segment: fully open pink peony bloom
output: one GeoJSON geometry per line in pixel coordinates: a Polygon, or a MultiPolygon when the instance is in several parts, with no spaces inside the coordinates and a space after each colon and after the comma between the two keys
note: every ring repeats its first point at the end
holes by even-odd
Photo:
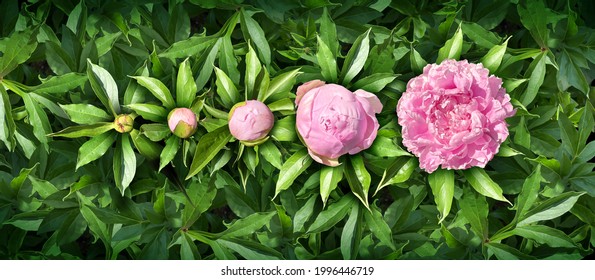
{"type": "Polygon", "coordinates": [[[266,137],[268,133],[272,128],[274,123],[274,117],[270,109],[262,102],[255,100],[250,100],[236,104],[231,110],[229,116],[229,128],[232,135],[240,141],[252,142],[260,140],[266,137]]]}
{"type": "Polygon", "coordinates": [[[492,75],[480,64],[475,64],[465,61],[446,60],[439,65],[433,64],[427,65],[421,75],[410,80],[397,106],[398,121],[402,128],[403,144],[414,154],[419,157],[420,167],[430,173],[436,170],[440,164],[445,169],[465,169],[475,166],[484,167],[498,151],[500,145],[509,135],[505,118],[513,116],[515,112],[510,102],[510,98],[503,87],[501,79],[492,75]]]}
{"type": "Polygon", "coordinates": [[[347,153],[354,154],[370,147],[376,136],[379,125],[375,115],[382,110],[382,105],[379,100],[374,94],[361,90],[352,92],[339,85],[333,84],[326,84],[318,79],[299,86],[297,90],[296,105],[298,106],[296,124],[299,133],[305,143],[312,158],[318,162],[330,166],[337,166],[339,157],[347,153]]]}
{"type": "Polygon", "coordinates": [[[191,110],[187,108],[176,108],[169,113],[168,118],[168,125],[172,133],[177,136],[181,138],[187,138],[191,136],[196,132],[197,128],[197,118],[195,113],[191,110]]]}

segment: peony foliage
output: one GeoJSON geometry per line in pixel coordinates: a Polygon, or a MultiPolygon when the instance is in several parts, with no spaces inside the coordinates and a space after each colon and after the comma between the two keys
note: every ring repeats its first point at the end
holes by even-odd
{"type": "Polygon", "coordinates": [[[125,2],[121,1],[47,1],[0,1],[0,259],[582,259],[592,254],[595,244],[594,105],[595,47],[593,5],[585,1],[498,0],[440,1],[262,1],[250,0],[125,2]]]}

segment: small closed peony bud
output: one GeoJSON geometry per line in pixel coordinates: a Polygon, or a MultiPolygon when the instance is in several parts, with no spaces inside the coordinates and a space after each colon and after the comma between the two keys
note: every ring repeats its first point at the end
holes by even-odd
{"type": "Polygon", "coordinates": [[[239,103],[233,106],[228,116],[230,132],[233,136],[247,145],[256,145],[266,139],[268,132],[272,129],[274,122],[274,117],[270,109],[262,102],[255,100],[250,100],[239,103]]]}
{"type": "Polygon", "coordinates": [[[122,114],[117,116],[115,120],[114,119],[115,130],[121,133],[126,133],[130,132],[133,128],[133,119],[130,115],[124,114],[122,114]]]}
{"type": "Polygon", "coordinates": [[[168,118],[168,125],[172,133],[177,136],[181,138],[187,138],[191,136],[196,132],[197,128],[197,117],[195,113],[191,110],[187,108],[176,108],[169,113],[168,118]]]}

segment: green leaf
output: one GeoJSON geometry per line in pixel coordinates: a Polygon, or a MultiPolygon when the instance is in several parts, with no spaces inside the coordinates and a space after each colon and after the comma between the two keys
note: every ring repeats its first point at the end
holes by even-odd
{"type": "Polygon", "coordinates": [[[214,200],[217,194],[217,189],[215,188],[215,184],[211,183],[201,182],[193,180],[187,188],[188,197],[187,198],[191,200],[190,203],[186,203],[185,207],[182,213],[182,219],[184,223],[184,227],[188,228],[192,226],[199,218],[201,214],[205,212],[211,207],[214,200]]]}
{"type": "Polygon", "coordinates": [[[295,179],[309,167],[312,162],[312,158],[308,155],[307,149],[301,149],[288,158],[282,166],[280,170],[279,176],[277,180],[275,192],[275,197],[282,191],[288,189],[293,183],[295,179]]]}
{"type": "Polygon", "coordinates": [[[383,175],[374,194],[374,196],[383,188],[389,185],[401,183],[405,182],[409,179],[413,172],[418,166],[417,158],[409,157],[398,157],[393,160],[393,162],[384,170],[383,175]]]}
{"type": "Polygon", "coordinates": [[[41,84],[30,88],[30,91],[33,91],[37,93],[44,93],[48,94],[63,93],[75,89],[84,85],[87,80],[87,76],[82,74],[76,73],[69,73],[59,76],[52,76],[48,78],[42,80],[41,84]]]}
{"type": "Polygon", "coordinates": [[[161,153],[160,158],[159,171],[160,171],[170,162],[171,162],[177,153],[178,152],[180,140],[176,137],[169,137],[166,141],[166,145],[161,153]]]}
{"type": "Polygon", "coordinates": [[[481,60],[482,65],[489,70],[491,74],[495,74],[498,69],[506,52],[508,42],[510,38],[508,38],[505,42],[500,45],[497,45],[491,48],[485,56],[481,60]]]}
{"type": "Polygon", "coordinates": [[[461,26],[464,33],[468,37],[476,44],[484,48],[488,49],[492,48],[500,43],[500,38],[493,33],[487,30],[479,24],[472,22],[462,22],[461,26]]]}
{"type": "Polygon", "coordinates": [[[176,91],[176,98],[177,106],[182,107],[188,108],[192,105],[192,101],[194,100],[196,96],[197,88],[192,72],[189,62],[189,59],[187,58],[180,64],[177,76],[176,91]]]}
{"type": "Polygon", "coordinates": [[[248,216],[242,219],[237,220],[233,223],[224,231],[218,234],[217,233],[218,238],[223,238],[227,239],[237,237],[248,236],[252,235],[264,226],[268,224],[276,213],[276,210],[271,212],[263,213],[255,213],[248,216]]]}
{"type": "Polygon", "coordinates": [[[136,171],[136,156],[132,148],[128,134],[122,134],[116,143],[116,150],[114,151],[114,155],[113,168],[116,185],[120,190],[122,195],[124,196],[125,191],[128,187],[132,181],[135,175],[136,171]]]}
{"type": "Polygon", "coordinates": [[[363,228],[361,225],[363,223],[362,219],[359,205],[354,205],[351,210],[349,217],[343,228],[341,235],[341,244],[340,248],[343,259],[347,260],[356,259],[360,243],[361,243],[363,228]]]}
{"type": "Polygon", "coordinates": [[[361,89],[373,93],[378,93],[394,80],[398,76],[391,73],[375,73],[354,83],[353,88],[357,89],[361,89]]]}
{"type": "Polygon", "coordinates": [[[380,240],[381,244],[389,246],[392,250],[396,250],[392,236],[391,228],[388,225],[383,218],[382,214],[376,207],[372,207],[370,211],[364,211],[364,215],[366,223],[371,232],[380,240]]]}
{"type": "Polygon", "coordinates": [[[521,97],[521,102],[524,106],[528,106],[535,98],[540,88],[544,81],[546,69],[545,60],[545,52],[542,52],[536,57],[530,65],[527,71],[532,70],[530,75],[529,80],[526,91],[524,93],[521,97]]]}
{"type": "Polygon", "coordinates": [[[186,177],[186,180],[195,175],[203,169],[232,138],[232,136],[227,125],[208,133],[201,137],[196,147],[193,160],[188,174],[186,177]]]}
{"type": "Polygon", "coordinates": [[[260,90],[258,94],[258,101],[264,102],[270,97],[276,94],[281,93],[285,93],[290,92],[295,84],[296,78],[299,73],[300,68],[287,72],[283,73],[277,76],[271,80],[267,90],[265,91],[260,90]]]}
{"type": "Polygon", "coordinates": [[[16,144],[14,136],[15,131],[16,127],[12,114],[12,108],[8,94],[5,89],[3,84],[0,82],[0,140],[2,140],[8,148],[8,150],[13,151],[16,144]]]}
{"type": "Polygon", "coordinates": [[[316,201],[318,199],[317,195],[312,195],[304,204],[299,210],[297,210],[293,218],[293,224],[294,232],[298,233],[299,232],[304,232],[305,225],[312,216],[314,212],[316,201]]]}
{"type": "Polygon", "coordinates": [[[193,56],[201,53],[217,41],[217,38],[212,36],[204,36],[204,34],[198,34],[200,35],[195,35],[185,40],[179,41],[172,44],[169,48],[159,55],[159,57],[164,57],[169,59],[173,61],[178,58],[185,58],[193,56]]]}
{"type": "Polygon", "coordinates": [[[234,238],[230,240],[222,239],[217,239],[216,242],[223,246],[228,248],[236,252],[243,257],[248,260],[279,260],[284,257],[277,251],[271,248],[259,243],[252,241],[234,238]]]}
{"type": "Polygon", "coordinates": [[[238,69],[238,61],[234,53],[234,48],[231,40],[231,36],[226,36],[222,38],[222,45],[220,50],[219,61],[219,67],[229,76],[231,80],[234,84],[239,85],[240,79],[240,73],[238,69]]]}
{"type": "Polygon", "coordinates": [[[502,190],[498,184],[492,180],[486,172],[482,168],[475,167],[462,171],[466,179],[477,192],[485,196],[490,197],[497,200],[506,202],[510,203],[502,194],[502,190]]]}
{"type": "Polygon", "coordinates": [[[159,100],[160,100],[165,107],[170,110],[176,107],[176,105],[169,89],[159,80],[155,78],[142,76],[130,76],[133,78],[142,86],[146,88],[159,100]]]}
{"type": "Polygon", "coordinates": [[[349,84],[354,77],[359,73],[365,64],[369,53],[369,36],[371,29],[368,29],[366,32],[358,37],[353,44],[346,57],[341,71],[341,84],[345,85],[349,84]]]}
{"type": "Polygon", "coordinates": [[[520,217],[517,226],[522,226],[530,224],[536,222],[546,220],[550,220],[560,216],[569,211],[570,211],[579,198],[581,196],[585,194],[584,192],[580,193],[576,192],[567,192],[542,202],[538,206],[527,212],[524,216],[520,217]]]}
{"type": "Polygon", "coordinates": [[[317,61],[321,69],[321,73],[327,82],[336,83],[337,81],[337,67],[336,58],[332,52],[322,39],[317,35],[318,46],[318,50],[316,54],[317,61]]]}
{"type": "Polygon", "coordinates": [[[262,68],[259,60],[256,53],[250,44],[248,44],[249,51],[246,55],[246,67],[244,80],[245,86],[246,100],[252,100],[254,97],[255,87],[257,78],[262,68]]]}
{"type": "Polygon", "coordinates": [[[27,61],[31,56],[37,47],[37,42],[35,39],[37,30],[33,28],[28,28],[21,32],[14,32],[12,35],[5,39],[5,46],[1,52],[3,54],[0,58],[0,78],[4,77],[19,65],[27,61]]]}
{"type": "Polygon", "coordinates": [[[271,62],[271,51],[266,37],[263,30],[260,26],[256,20],[254,20],[242,7],[240,14],[241,29],[244,35],[244,38],[249,39],[256,47],[256,49],[259,54],[261,61],[263,61],[265,65],[269,65],[271,62]]]}
{"type": "Polygon", "coordinates": [[[81,146],[78,151],[78,154],[76,168],[77,169],[86,164],[99,158],[104,155],[114,142],[118,133],[116,132],[108,132],[96,136],[92,138],[81,146]]]}
{"type": "Polygon", "coordinates": [[[204,51],[200,57],[199,57],[198,61],[192,69],[195,71],[195,67],[199,67],[197,72],[200,73],[196,79],[196,85],[198,89],[204,88],[211,78],[214,67],[214,62],[218,55],[220,46],[221,46],[223,39],[219,38],[208,50],[204,51]]]}
{"type": "Polygon", "coordinates": [[[171,132],[168,126],[169,125],[158,123],[151,123],[149,124],[143,124],[140,128],[141,133],[151,140],[152,141],[157,142],[162,140],[171,135],[171,132]]]}
{"type": "Polygon", "coordinates": [[[136,147],[140,154],[146,157],[151,160],[158,159],[161,151],[162,150],[162,146],[149,140],[148,138],[135,129],[133,129],[130,133],[134,146],[136,147]]]}
{"type": "Polygon", "coordinates": [[[547,47],[549,33],[548,24],[554,24],[562,18],[562,15],[558,15],[544,5],[546,4],[542,1],[534,0],[528,0],[525,5],[517,5],[517,9],[521,22],[530,32],[533,37],[540,47],[547,47]]]}
{"type": "Polygon", "coordinates": [[[573,240],[563,232],[559,230],[547,226],[541,225],[527,225],[515,228],[512,232],[516,235],[526,238],[531,239],[539,243],[548,245],[548,246],[556,248],[556,247],[573,248],[577,247],[573,240]]]}
{"type": "Polygon", "coordinates": [[[434,200],[437,206],[438,210],[440,214],[440,218],[439,223],[442,223],[450,211],[454,194],[454,170],[438,169],[432,173],[428,177],[428,181],[431,188],[434,196],[434,200]]]}
{"type": "Polygon", "coordinates": [[[264,158],[264,159],[276,168],[280,170],[281,169],[283,164],[282,159],[282,155],[278,148],[273,142],[274,141],[267,141],[259,145],[259,152],[264,158]]]}
{"type": "Polygon", "coordinates": [[[326,205],[328,198],[333,190],[337,188],[338,184],[343,178],[343,166],[342,165],[334,167],[327,166],[323,166],[320,171],[320,194],[324,205],[326,205]]]}
{"type": "Polygon", "coordinates": [[[411,46],[410,57],[411,69],[412,69],[414,73],[422,73],[423,69],[428,63],[424,60],[416,49],[411,46]]]}
{"type": "Polygon", "coordinates": [[[515,219],[517,220],[521,217],[525,215],[529,209],[533,206],[538,197],[538,193],[540,189],[540,183],[542,179],[541,172],[541,165],[537,165],[535,169],[531,174],[524,182],[516,204],[517,211],[516,209],[515,219]]]}
{"type": "Polygon", "coordinates": [[[113,122],[104,122],[102,123],[97,123],[93,124],[85,125],[74,126],[68,127],[58,132],[52,133],[47,136],[56,137],[76,138],[83,137],[94,137],[102,134],[115,128],[113,122]]]}
{"type": "Polygon", "coordinates": [[[356,208],[354,198],[350,195],[346,195],[342,197],[342,198],[328,206],[327,209],[320,212],[312,224],[308,229],[307,234],[318,233],[323,232],[328,230],[334,226],[342,220],[346,215],[352,206],[356,208]]]}
{"type": "Polygon", "coordinates": [[[332,57],[336,58],[339,47],[339,42],[337,38],[337,33],[335,24],[330,16],[326,7],[324,7],[322,16],[319,18],[320,24],[320,35],[319,33],[320,38],[332,53],[332,57]]]}
{"type": "Polygon", "coordinates": [[[51,132],[51,128],[47,114],[45,112],[37,102],[32,99],[30,94],[26,94],[22,96],[26,109],[28,117],[28,122],[33,128],[33,132],[35,136],[40,142],[44,144],[48,142],[47,135],[51,132]]]}
{"type": "Polygon", "coordinates": [[[137,104],[131,104],[124,106],[131,109],[143,118],[150,121],[157,122],[161,122],[165,121],[168,114],[168,111],[164,108],[160,106],[152,104],[137,104]]]}
{"type": "Polygon", "coordinates": [[[486,247],[492,251],[496,257],[500,260],[517,260],[521,259],[522,260],[535,259],[535,258],[507,245],[498,243],[485,243],[486,247]]]}
{"type": "Polygon", "coordinates": [[[365,166],[362,155],[355,155],[351,156],[344,170],[344,175],[346,178],[354,195],[359,198],[366,208],[369,208],[368,197],[369,190],[371,182],[371,177],[365,166]]]}
{"type": "Polygon", "coordinates": [[[273,138],[278,141],[285,142],[289,142],[293,141],[297,139],[297,134],[295,124],[296,119],[295,115],[291,115],[279,120],[275,121],[274,125],[269,134],[273,138]]]}
{"type": "Polygon", "coordinates": [[[583,53],[579,50],[571,48],[563,48],[561,54],[557,56],[557,63],[560,68],[557,75],[558,88],[562,91],[566,91],[571,85],[585,94],[588,94],[590,90],[590,85],[581,68],[586,70],[590,68],[587,63],[583,53]]]}
{"type": "Polygon", "coordinates": [[[227,74],[220,69],[215,66],[215,71],[217,79],[216,78],[217,93],[221,99],[223,105],[227,108],[231,108],[235,104],[240,101],[240,96],[238,91],[232,80],[227,76],[227,74]]]}
{"type": "Polygon", "coordinates": [[[120,113],[120,108],[117,84],[109,72],[101,66],[93,64],[91,60],[87,59],[87,75],[92,88],[96,95],[105,107],[110,112],[116,117],[120,113]]]}
{"type": "Polygon", "coordinates": [[[460,24],[452,38],[446,41],[444,46],[439,49],[438,56],[436,60],[438,64],[447,59],[453,59],[458,60],[461,54],[463,45],[463,36],[460,24]]]}
{"type": "Polygon", "coordinates": [[[567,116],[564,112],[558,111],[558,124],[560,128],[560,136],[562,141],[562,145],[565,147],[569,154],[573,156],[579,154],[578,147],[579,143],[578,134],[574,126],[567,116]]]}
{"type": "Polygon", "coordinates": [[[586,145],[595,127],[595,123],[593,115],[594,112],[593,107],[590,102],[586,102],[583,113],[579,121],[578,128],[578,150],[581,154],[585,149],[586,145]]]}
{"type": "Polygon", "coordinates": [[[285,98],[278,100],[267,105],[272,112],[280,111],[291,112],[295,112],[295,104],[293,100],[289,98],[285,98]]]}
{"type": "Polygon", "coordinates": [[[394,141],[390,138],[385,136],[377,136],[373,143],[370,147],[366,152],[368,152],[374,155],[381,157],[392,157],[411,156],[411,154],[406,151],[394,141]]]}
{"type": "Polygon", "coordinates": [[[486,201],[484,196],[479,195],[468,188],[463,188],[463,197],[459,200],[460,208],[460,214],[462,214],[471,226],[471,228],[476,235],[484,240],[488,237],[488,222],[487,218],[488,214],[488,205],[486,201]]]}
{"type": "Polygon", "coordinates": [[[80,124],[94,124],[98,122],[107,122],[113,120],[113,117],[109,115],[103,110],[99,108],[89,104],[75,104],[61,105],[60,106],[68,115],[73,122],[80,124]]]}

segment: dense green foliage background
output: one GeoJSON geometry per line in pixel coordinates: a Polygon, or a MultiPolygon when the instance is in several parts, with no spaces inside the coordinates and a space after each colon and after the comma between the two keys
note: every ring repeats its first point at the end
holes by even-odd
{"type": "Polygon", "coordinates": [[[0,259],[495,259],[580,259],[592,253],[595,245],[595,201],[593,87],[595,56],[595,5],[594,1],[486,0],[439,1],[389,0],[304,0],[80,1],[1,1],[0,12],[0,259]],[[439,170],[429,175],[419,169],[417,160],[402,147],[395,106],[409,79],[419,74],[427,63],[438,63],[448,57],[483,64],[492,74],[501,77],[518,113],[507,120],[511,135],[485,169],[474,168],[464,171],[439,170]],[[376,94],[385,106],[378,118],[381,127],[373,147],[357,155],[341,157],[342,166],[332,168],[312,162],[295,131],[295,88],[313,78],[341,84],[352,90],[365,89],[376,94]],[[277,119],[268,141],[250,148],[233,139],[227,128],[227,112],[236,102],[256,98],[268,104],[277,119]],[[175,107],[189,107],[199,116],[199,129],[193,137],[180,140],[167,129],[166,116],[175,107]],[[121,113],[135,117],[131,131],[118,132],[113,122],[121,113]]]}

